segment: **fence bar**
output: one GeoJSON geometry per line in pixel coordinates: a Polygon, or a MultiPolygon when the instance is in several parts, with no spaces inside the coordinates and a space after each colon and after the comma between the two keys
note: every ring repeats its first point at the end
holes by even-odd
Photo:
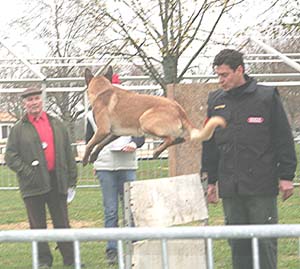
{"type": "Polygon", "coordinates": [[[257,237],[260,238],[277,238],[282,237],[291,238],[300,237],[300,224],[268,224],[264,225],[244,225],[204,226],[166,227],[162,228],[156,227],[135,227],[113,228],[108,229],[104,228],[62,229],[46,229],[24,230],[0,230],[0,242],[29,242],[37,240],[38,241],[76,241],[74,240],[85,241],[112,240],[135,240],[156,239],[160,240],[163,238],[167,240],[170,239],[195,239],[200,238],[205,239],[209,238],[214,239],[241,239],[257,237]]]}
{"type": "Polygon", "coordinates": [[[209,238],[206,240],[207,254],[207,261],[208,269],[214,269],[214,265],[213,248],[213,243],[211,238],[209,238]]]}
{"type": "Polygon", "coordinates": [[[162,239],[161,241],[162,249],[162,267],[163,269],[167,269],[169,268],[168,261],[168,256],[167,241],[166,239],[162,239]]]}
{"type": "Polygon", "coordinates": [[[125,268],[124,259],[123,243],[122,240],[118,240],[118,259],[119,269],[123,269],[125,268]]]}
{"type": "Polygon", "coordinates": [[[32,244],[32,251],[33,265],[33,269],[38,269],[38,262],[39,264],[38,257],[38,245],[37,241],[33,241],[32,244]]]}
{"type": "Polygon", "coordinates": [[[74,248],[75,264],[75,269],[81,269],[81,265],[80,252],[80,244],[78,240],[75,240],[74,243],[74,248]]]}
{"type": "Polygon", "coordinates": [[[12,46],[8,44],[2,39],[0,42],[7,50],[17,58],[24,63],[24,65],[28,67],[32,72],[38,76],[41,81],[45,80],[46,78],[46,76],[42,73],[41,73],[40,69],[35,66],[35,65],[30,63],[27,59],[21,56],[22,55],[16,52],[18,51],[14,50],[13,51],[13,46],[12,46]]]}
{"type": "MultiPolygon", "coordinates": [[[[281,78],[283,79],[298,78],[299,75],[296,73],[250,73],[249,76],[262,79],[276,79],[281,78]]],[[[45,81],[47,84],[76,82],[80,83],[80,82],[84,83],[84,77],[61,77],[59,78],[47,78],[45,81]]],[[[15,83],[13,84],[30,83],[40,83],[45,80],[38,78],[31,78],[15,79],[11,78],[9,79],[0,79],[0,84],[15,83]]],[[[161,87],[150,82],[148,85],[117,85],[120,87],[129,90],[141,90],[160,89],[161,87]]],[[[67,92],[82,91],[86,88],[84,86],[80,87],[56,87],[52,86],[47,88],[47,92],[67,92]]],[[[197,75],[188,75],[183,77],[183,80],[199,80],[216,79],[218,76],[211,74],[201,74],[197,75]]],[[[18,88],[1,88],[0,93],[19,93],[26,88],[16,87],[18,88]]],[[[120,80],[125,81],[135,81],[148,80],[150,79],[144,76],[130,77],[120,77],[120,80]]]]}
{"type": "Polygon", "coordinates": [[[184,227],[159,228],[155,227],[131,228],[112,228],[108,229],[102,228],[66,229],[60,229],[46,230],[42,229],[28,230],[4,230],[0,231],[0,242],[28,242],[36,240],[45,241],[65,241],[80,240],[87,240],[91,241],[102,240],[116,240],[116,238],[122,240],[131,240],[158,239],[164,238],[169,239],[216,238],[214,239],[227,238],[250,238],[254,236],[259,237],[278,237],[288,235],[291,237],[298,237],[300,234],[300,225],[294,224],[278,224],[274,225],[234,225],[236,227],[228,226],[184,227]]]}
{"type": "Polygon", "coordinates": [[[300,66],[295,60],[291,59],[278,51],[272,47],[255,38],[256,37],[252,37],[249,39],[253,41],[256,43],[262,48],[266,51],[270,53],[272,53],[276,55],[283,60],[284,64],[285,63],[299,72],[300,72],[300,66]]]}
{"type": "Polygon", "coordinates": [[[259,248],[258,239],[259,238],[256,237],[252,238],[252,244],[253,266],[254,269],[260,269],[259,258],[259,248]]]}
{"type": "MultiPolygon", "coordinates": [[[[156,227],[148,227],[112,228],[108,229],[104,228],[63,229],[46,229],[24,230],[4,230],[0,231],[0,242],[32,242],[33,264],[33,269],[37,269],[38,263],[38,251],[37,242],[62,241],[60,242],[70,241],[74,241],[75,264],[77,269],[81,269],[80,260],[80,254],[79,241],[119,240],[118,245],[122,244],[121,240],[142,240],[147,239],[156,240],[154,239],[162,240],[162,249],[164,269],[168,267],[167,240],[180,239],[207,239],[208,253],[212,264],[212,239],[252,239],[253,265],[255,269],[259,269],[259,249],[258,238],[300,238],[300,224],[273,224],[271,225],[237,225],[215,226],[206,226],[166,227],[162,228],[156,227]]],[[[118,246],[120,253],[121,254],[122,250],[121,246],[118,246]]]]}

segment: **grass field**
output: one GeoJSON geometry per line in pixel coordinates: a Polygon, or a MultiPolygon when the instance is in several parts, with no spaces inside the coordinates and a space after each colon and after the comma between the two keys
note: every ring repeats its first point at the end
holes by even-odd
{"type": "MultiPolygon", "coordinates": [[[[76,228],[95,227],[103,227],[103,216],[101,196],[101,191],[96,188],[91,189],[78,189],[76,198],[69,207],[70,218],[72,227],[76,228]]],[[[27,219],[22,201],[17,191],[2,191],[0,197],[0,228],[1,230],[18,229],[28,229],[27,219]]],[[[0,243],[0,268],[31,268],[31,244],[27,243],[0,243]]],[[[109,267],[106,263],[104,254],[105,250],[105,242],[85,242],[81,244],[81,257],[83,262],[90,268],[97,268],[106,269],[115,267],[109,267]]],[[[300,260],[298,254],[298,245],[299,241],[296,237],[295,239],[279,239],[279,268],[286,269],[293,269],[300,268],[300,260]]],[[[300,200],[298,187],[294,196],[287,201],[283,203],[279,200],[280,223],[299,223],[300,210],[299,208],[300,200]]],[[[230,254],[229,248],[225,240],[215,240],[214,245],[215,269],[231,269],[230,254]]],[[[223,216],[220,202],[218,205],[209,207],[210,216],[209,221],[209,225],[223,225],[223,216]]],[[[61,257],[58,251],[54,250],[56,245],[50,242],[54,255],[54,269],[63,268],[61,257]]],[[[51,223],[49,219],[49,227],[51,223]]]]}
{"type": "MultiPolygon", "coordinates": [[[[101,190],[98,188],[78,188],[76,197],[69,208],[69,212],[72,228],[88,228],[103,227],[103,211],[101,190]]],[[[23,229],[28,229],[27,219],[24,206],[22,200],[18,191],[0,191],[0,230],[23,229]]],[[[31,243],[0,243],[0,268],[8,269],[27,268],[32,268],[31,247],[31,243]]],[[[81,248],[81,258],[88,268],[99,268],[103,269],[118,268],[106,265],[105,254],[105,242],[84,242],[80,244],[81,248]]],[[[299,241],[297,237],[290,239],[279,239],[279,269],[293,269],[300,268],[299,247],[299,241]]],[[[279,209],[280,223],[285,224],[294,224],[300,222],[300,201],[299,188],[295,188],[295,195],[283,203],[278,199],[279,209]]],[[[141,162],[138,174],[140,179],[162,177],[167,177],[167,160],[161,161],[141,162]],[[149,175],[149,170],[153,172],[149,175]]],[[[231,268],[230,251],[226,240],[214,240],[214,257],[216,269],[227,269],[231,268]]],[[[209,225],[223,225],[223,216],[221,202],[217,205],[209,205],[209,225]]],[[[54,257],[54,262],[53,269],[63,269],[62,260],[59,251],[55,250],[56,244],[52,241],[50,244],[54,257]]],[[[89,178],[93,177],[92,167],[87,167],[87,172],[89,178]]],[[[49,227],[51,227],[51,222],[49,218],[49,227]]]]}

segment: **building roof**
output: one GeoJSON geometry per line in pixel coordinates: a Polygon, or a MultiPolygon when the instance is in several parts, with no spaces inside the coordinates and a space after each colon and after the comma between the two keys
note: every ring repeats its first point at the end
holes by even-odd
{"type": "Polygon", "coordinates": [[[3,122],[9,123],[13,123],[17,121],[17,119],[7,112],[0,112],[0,123],[3,122]]]}

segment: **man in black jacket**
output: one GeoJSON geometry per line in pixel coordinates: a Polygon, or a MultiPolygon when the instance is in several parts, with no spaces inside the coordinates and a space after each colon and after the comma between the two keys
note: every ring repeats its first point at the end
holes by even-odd
{"type": "MultiPolygon", "coordinates": [[[[257,224],[278,224],[277,197],[279,189],[282,193],[282,199],[285,200],[293,194],[293,180],[297,163],[293,139],[289,123],[276,88],[258,85],[255,79],[248,77],[245,73],[242,53],[234,50],[226,49],[217,54],[213,63],[214,70],[218,77],[221,88],[209,94],[208,103],[208,118],[217,115],[225,117],[227,124],[227,129],[217,128],[214,135],[209,141],[203,143],[202,168],[208,175],[208,184],[207,197],[209,204],[218,202],[216,187],[218,181],[219,194],[222,199],[225,218],[225,224],[230,225],[257,224]]],[[[250,240],[240,239],[230,241],[233,269],[243,269],[252,268],[252,252],[250,240]]],[[[277,239],[264,239],[259,241],[259,248],[260,268],[269,269],[277,269],[277,239]]]]}

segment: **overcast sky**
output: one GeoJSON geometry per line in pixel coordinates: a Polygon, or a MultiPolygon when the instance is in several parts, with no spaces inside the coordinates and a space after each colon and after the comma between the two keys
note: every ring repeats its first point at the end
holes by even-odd
{"type": "Polygon", "coordinates": [[[9,22],[10,20],[19,16],[22,14],[24,6],[24,1],[22,0],[12,0],[4,1],[2,0],[0,3],[0,22],[1,30],[5,25],[5,24],[9,22]]]}
{"type": "MultiPolygon", "coordinates": [[[[268,0],[264,1],[260,0],[246,0],[245,2],[236,8],[231,12],[231,17],[223,17],[221,22],[218,26],[216,32],[220,34],[214,36],[214,39],[218,37],[222,39],[231,39],[237,32],[242,31],[243,33],[241,38],[246,38],[254,34],[257,35],[258,32],[255,26],[266,18],[271,19],[273,15],[274,17],[279,15],[275,8],[270,12],[264,13],[268,8],[273,0],[268,0]],[[242,30],[247,28],[247,31],[242,30]]],[[[19,35],[15,31],[11,31],[7,26],[7,24],[10,20],[15,19],[21,16],[26,8],[31,2],[26,1],[22,0],[10,0],[6,1],[0,1],[0,38],[6,37],[10,39],[17,39],[19,35]]],[[[38,50],[35,50],[31,53],[37,53],[41,54],[42,52],[38,50]]],[[[24,40],[25,44],[29,42],[24,40]]],[[[277,10],[281,10],[278,7],[277,10]]],[[[41,42],[39,40],[39,45],[41,42]]]]}
{"type": "MultiPolygon", "coordinates": [[[[239,23],[237,27],[245,26],[250,26],[257,23],[257,22],[262,20],[264,16],[260,16],[263,11],[267,8],[270,3],[270,0],[265,1],[259,0],[246,0],[245,4],[240,5],[240,7],[236,9],[233,16],[239,17],[240,13],[244,15],[239,18],[239,23]],[[249,2],[251,3],[249,6],[249,2]]],[[[21,0],[10,0],[6,1],[0,1],[0,25],[3,32],[3,28],[11,19],[16,18],[22,15],[24,10],[28,4],[27,1],[21,0]]],[[[232,28],[230,26],[226,27],[226,25],[223,26],[226,28],[232,28]]]]}

